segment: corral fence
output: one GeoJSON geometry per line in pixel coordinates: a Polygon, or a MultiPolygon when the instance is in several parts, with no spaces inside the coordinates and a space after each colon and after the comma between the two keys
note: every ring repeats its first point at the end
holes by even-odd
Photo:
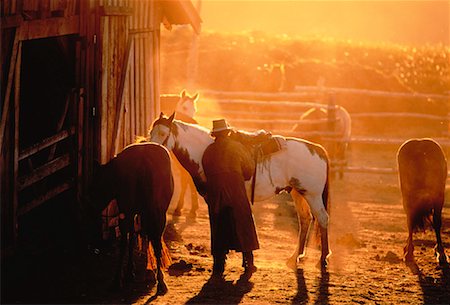
{"type": "MultiPolygon", "coordinates": [[[[326,119],[312,121],[308,120],[300,122],[299,117],[306,111],[312,107],[320,106],[332,110],[338,105],[342,106],[349,111],[352,121],[352,130],[359,130],[352,134],[349,145],[359,145],[374,146],[378,149],[384,146],[398,147],[408,139],[418,137],[430,137],[436,140],[450,157],[450,95],[403,93],[353,89],[314,87],[296,87],[296,92],[279,92],[275,93],[263,92],[229,92],[206,90],[200,91],[200,99],[197,105],[198,110],[196,117],[200,124],[207,127],[211,127],[213,119],[224,118],[234,127],[239,129],[252,130],[264,129],[276,134],[299,137],[314,136],[320,136],[324,141],[333,142],[340,141],[339,135],[334,129],[336,125],[336,118],[333,111],[329,111],[326,119]],[[295,132],[292,127],[296,124],[325,124],[329,127],[326,131],[304,132],[295,132]]],[[[389,174],[397,174],[397,166],[383,167],[363,165],[348,165],[346,161],[332,160],[334,170],[358,173],[389,174]]],[[[162,104],[167,103],[169,99],[162,96],[162,104]]]]}

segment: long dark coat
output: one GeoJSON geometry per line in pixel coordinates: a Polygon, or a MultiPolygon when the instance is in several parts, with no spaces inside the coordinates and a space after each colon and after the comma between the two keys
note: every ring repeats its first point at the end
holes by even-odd
{"type": "Polygon", "coordinates": [[[249,180],[253,174],[254,166],[254,162],[249,153],[242,144],[227,137],[218,137],[216,141],[207,148],[204,153],[202,162],[207,180],[207,200],[209,212],[211,231],[211,247],[213,255],[226,253],[230,250],[235,250],[241,252],[245,252],[259,249],[259,245],[257,235],[250,204],[247,197],[245,186],[245,180],[249,180]]]}

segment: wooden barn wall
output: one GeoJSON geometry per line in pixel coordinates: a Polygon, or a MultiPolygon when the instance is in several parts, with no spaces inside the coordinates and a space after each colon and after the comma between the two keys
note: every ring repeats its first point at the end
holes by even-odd
{"type": "Polygon", "coordinates": [[[1,16],[12,16],[18,14],[22,14],[25,19],[39,19],[51,17],[56,17],[69,16],[77,14],[77,8],[79,0],[1,0],[1,16]]]}
{"type": "Polygon", "coordinates": [[[136,1],[124,0],[122,1],[104,1],[100,4],[105,14],[101,15],[100,22],[102,67],[101,86],[101,147],[100,158],[102,163],[106,162],[125,146],[135,141],[137,136],[145,136],[151,123],[159,111],[159,26],[156,1],[136,1]]]}
{"type": "MultiPolygon", "coordinates": [[[[81,23],[86,24],[80,13],[81,7],[90,6],[90,0],[1,0],[0,6],[1,34],[1,82],[0,115],[1,119],[0,130],[0,186],[2,255],[13,248],[17,240],[19,224],[19,218],[33,208],[63,192],[63,188],[44,185],[47,178],[60,169],[64,169],[70,164],[67,157],[63,163],[53,159],[37,168],[33,168],[25,173],[23,164],[31,164],[30,157],[52,145],[52,152],[63,138],[60,133],[55,133],[44,139],[35,138],[36,142],[27,147],[21,147],[20,143],[27,125],[21,124],[23,119],[20,112],[26,102],[23,96],[23,80],[21,76],[30,71],[30,65],[22,62],[22,47],[27,45],[31,40],[38,41],[42,39],[56,39],[56,37],[72,35],[72,39],[77,35],[82,35],[81,28],[81,23]],[[19,200],[19,193],[27,189],[31,189],[42,182],[37,189],[41,192],[34,197],[27,195],[26,199],[19,200]]],[[[81,61],[74,57],[69,60],[75,64],[79,65],[81,61]]],[[[76,53],[80,54],[81,40],[74,43],[79,47],[76,53]]],[[[67,138],[74,133],[70,131],[67,138]]],[[[74,160],[69,160],[77,166],[74,160]]],[[[77,161],[81,164],[81,158],[77,161]]],[[[24,54],[27,49],[24,47],[24,54]]]]}

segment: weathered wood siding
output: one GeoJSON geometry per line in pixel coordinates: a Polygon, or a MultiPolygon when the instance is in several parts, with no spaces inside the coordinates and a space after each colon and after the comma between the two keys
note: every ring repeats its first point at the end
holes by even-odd
{"type": "Polygon", "coordinates": [[[141,136],[145,135],[150,124],[156,116],[159,110],[159,23],[157,1],[140,1],[121,0],[117,1],[101,1],[102,13],[100,20],[100,42],[102,58],[101,89],[101,133],[100,137],[101,147],[100,157],[102,163],[106,162],[123,147],[135,141],[136,136],[141,136]]]}

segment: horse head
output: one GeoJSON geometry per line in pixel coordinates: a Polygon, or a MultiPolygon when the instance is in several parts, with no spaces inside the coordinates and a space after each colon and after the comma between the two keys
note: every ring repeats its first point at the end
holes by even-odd
{"type": "Polygon", "coordinates": [[[192,96],[188,95],[184,89],[180,94],[180,97],[177,103],[175,110],[178,114],[179,113],[183,114],[191,118],[193,118],[197,110],[196,103],[199,97],[198,93],[192,96]]]}
{"type": "Polygon", "coordinates": [[[172,149],[175,143],[175,140],[173,136],[176,131],[173,121],[175,117],[175,111],[170,117],[166,117],[161,111],[159,118],[156,120],[154,122],[151,129],[148,134],[149,141],[157,143],[166,146],[170,150],[172,149]]]}

